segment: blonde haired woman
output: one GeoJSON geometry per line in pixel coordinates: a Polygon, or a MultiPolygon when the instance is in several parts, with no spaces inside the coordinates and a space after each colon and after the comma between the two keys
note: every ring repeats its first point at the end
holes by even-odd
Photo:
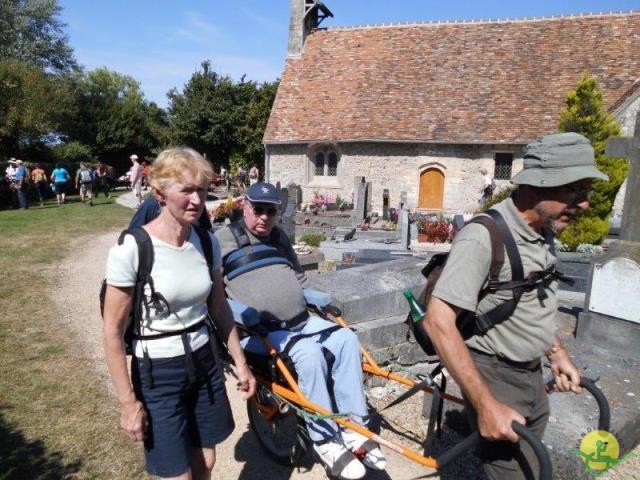
{"type": "Polygon", "coordinates": [[[249,371],[223,290],[219,244],[207,231],[198,233],[192,224],[200,215],[204,207],[207,189],[213,175],[211,167],[201,155],[189,148],[173,148],[162,151],[152,166],[149,180],[153,194],[162,206],[160,215],[142,228],[149,234],[153,246],[154,260],[151,275],[155,292],[160,294],[161,302],[150,303],[150,309],[144,313],[140,334],[134,341],[130,379],[127,369],[123,338],[132,303],[138,264],[138,247],[132,235],[125,235],[122,243],[111,248],[107,264],[104,316],[104,344],[107,364],[121,408],[121,426],[132,440],[144,441],[147,471],[159,477],[181,479],[209,479],[215,462],[215,446],[230,434],[234,426],[219,363],[206,319],[210,315],[234,361],[239,388],[246,399],[255,393],[255,380],[249,371]],[[212,267],[209,271],[200,235],[206,235],[211,241],[213,253],[212,267]]]}

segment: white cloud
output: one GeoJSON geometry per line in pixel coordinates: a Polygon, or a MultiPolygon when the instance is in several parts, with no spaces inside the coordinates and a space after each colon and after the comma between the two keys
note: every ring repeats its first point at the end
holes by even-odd
{"type": "Polygon", "coordinates": [[[203,16],[193,11],[189,11],[184,14],[187,21],[186,25],[179,28],[172,33],[174,37],[192,42],[209,47],[217,44],[224,39],[224,35],[221,29],[212,23],[205,20],[203,16]]]}

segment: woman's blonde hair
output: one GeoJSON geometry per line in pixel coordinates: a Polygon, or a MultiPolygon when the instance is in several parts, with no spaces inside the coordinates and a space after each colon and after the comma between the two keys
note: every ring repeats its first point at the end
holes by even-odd
{"type": "Polygon", "coordinates": [[[166,189],[171,183],[176,182],[180,183],[184,180],[185,172],[191,172],[196,184],[200,184],[211,181],[214,175],[211,165],[196,151],[188,147],[176,147],[166,149],[161,152],[152,164],[148,178],[150,184],[153,189],[163,194],[166,189]]]}

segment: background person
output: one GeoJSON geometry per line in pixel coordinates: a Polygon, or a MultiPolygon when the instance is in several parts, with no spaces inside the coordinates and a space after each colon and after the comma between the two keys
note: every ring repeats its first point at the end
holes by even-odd
{"type": "Polygon", "coordinates": [[[48,186],[47,176],[42,164],[37,164],[36,168],[33,169],[31,173],[31,177],[39,200],[40,206],[43,206],[48,186]]]}
{"type": "Polygon", "coordinates": [[[60,163],[56,163],[56,168],[52,172],[50,181],[54,184],[54,188],[57,200],[57,204],[60,205],[66,203],[66,194],[69,182],[71,178],[69,173],[60,163]]]}
{"type": "Polygon", "coordinates": [[[13,182],[14,187],[16,191],[20,210],[24,210],[28,209],[28,189],[30,176],[27,168],[22,160],[19,159],[15,161],[17,167],[13,182]]]}
{"type": "MultiPolygon", "coordinates": [[[[487,229],[481,225],[469,224],[456,235],[445,267],[434,289],[423,324],[442,361],[462,390],[472,425],[476,426],[482,437],[490,441],[480,452],[485,471],[491,479],[523,479],[528,465],[537,472],[537,460],[526,441],[515,447],[518,437],[511,427],[513,421],[525,425],[541,440],[549,417],[549,405],[541,370],[541,357],[546,356],[550,363],[557,391],[580,393],[580,374],[556,333],[557,293],[557,277],[550,276],[524,293],[509,316],[482,335],[476,335],[464,342],[456,326],[457,317],[465,310],[481,314],[510,299],[513,292],[506,291],[490,292],[479,301],[478,296],[488,278],[492,255],[490,237],[487,229]],[[522,465],[522,454],[528,460],[522,465]]],[[[511,180],[518,187],[511,196],[493,207],[503,217],[515,240],[526,278],[531,273],[553,269],[557,260],[553,247],[553,237],[566,227],[579,211],[589,207],[588,197],[593,178],[608,179],[595,166],[594,152],[588,139],[576,133],[551,134],[527,146],[524,158],[524,169],[511,180]]],[[[500,282],[511,281],[510,262],[505,262],[500,273],[500,282]]]]}
{"type": "Polygon", "coordinates": [[[130,157],[132,164],[130,171],[130,177],[131,187],[136,197],[137,201],[138,208],[142,202],[142,191],[143,169],[142,165],[138,161],[138,157],[136,154],[132,154],[130,157]]]}
{"type": "Polygon", "coordinates": [[[485,205],[488,200],[492,197],[495,187],[495,182],[493,178],[489,174],[487,169],[483,167],[479,170],[483,177],[483,185],[481,189],[481,195],[480,204],[481,206],[485,205]]]}
{"type": "MultiPolygon", "coordinates": [[[[338,412],[349,412],[354,421],[363,424],[368,410],[364,391],[359,341],[354,332],[347,328],[339,328],[330,332],[324,331],[336,324],[308,314],[302,286],[306,279],[286,234],[276,226],[280,201],[276,187],[267,183],[256,183],[249,188],[243,203],[243,220],[235,224],[248,236],[249,245],[239,247],[231,227],[225,226],[216,232],[222,251],[226,292],[230,298],[255,308],[270,331],[269,338],[280,352],[295,336],[304,335],[287,351],[295,365],[301,391],[313,402],[330,411],[336,411],[326,382],[331,378],[335,403],[338,412]],[[253,267],[248,263],[236,274],[232,265],[242,263],[249,258],[244,254],[269,252],[269,250],[278,252],[273,257],[260,259],[253,267]],[[325,357],[324,348],[333,355],[334,360],[330,367],[325,357]]],[[[365,474],[365,467],[352,452],[363,449],[363,464],[377,470],[385,469],[386,461],[377,444],[352,430],[341,430],[335,422],[327,418],[318,420],[307,419],[307,426],[314,450],[333,475],[348,479],[362,478],[365,474]]],[[[246,346],[248,350],[263,351],[262,342],[257,338],[252,336],[246,346]]]]}
{"type": "Polygon", "coordinates": [[[220,269],[220,253],[217,241],[211,236],[214,254],[213,267],[209,272],[199,236],[191,226],[202,211],[208,186],[213,174],[210,166],[199,153],[187,148],[163,150],[155,162],[150,177],[153,194],[163,206],[159,216],[144,227],[151,237],[154,250],[154,261],[151,273],[156,291],[161,293],[167,303],[152,305],[145,317],[142,335],[164,335],[159,339],[135,340],[130,377],[127,370],[123,338],[126,323],[133,299],[133,292],[137,271],[137,244],[131,236],[126,236],[123,244],[112,247],[107,264],[107,285],[104,310],[104,342],[107,365],[120,403],[121,426],[132,440],[144,441],[148,473],[165,478],[188,479],[209,479],[215,462],[215,446],[230,434],[234,426],[221,372],[212,349],[205,317],[210,314],[234,361],[239,388],[246,399],[255,392],[255,380],[248,368],[228,304],[225,297],[220,269]],[[195,381],[191,382],[187,362],[190,354],[197,374],[195,381]],[[151,361],[150,371],[144,367],[144,352],[151,361]]]}
{"type": "Polygon", "coordinates": [[[91,207],[93,204],[92,200],[93,196],[93,178],[91,169],[88,168],[85,163],[81,162],[79,168],[76,173],[75,179],[75,183],[76,189],[79,191],[81,203],[85,203],[87,199],[91,207]]]}
{"type": "Polygon", "coordinates": [[[256,165],[254,163],[250,169],[248,174],[249,178],[250,185],[252,185],[258,182],[259,178],[259,171],[256,165]]]}

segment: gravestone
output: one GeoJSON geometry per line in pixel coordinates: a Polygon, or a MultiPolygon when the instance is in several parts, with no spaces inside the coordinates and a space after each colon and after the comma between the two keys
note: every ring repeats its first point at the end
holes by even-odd
{"type": "Polygon", "coordinates": [[[281,222],[280,226],[292,243],[295,242],[295,224],[294,219],[296,207],[295,203],[295,195],[290,195],[287,188],[283,188],[278,190],[280,198],[282,211],[280,223],[281,222]]]}
{"type": "Polygon", "coordinates": [[[355,196],[354,219],[355,223],[358,224],[367,217],[367,185],[364,181],[364,177],[355,177],[363,179],[360,182],[356,181],[355,184],[355,196]]]}
{"type": "Polygon", "coordinates": [[[382,216],[383,220],[388,221],[389,219],[389,189],[384,188],[386,189],[383,189],[383,203],[382,201],[383,209],[382,216]]]}
{"type": "Polygon", "coordinates": [[[400,194],[400,198],[399,209],[401,210],[406,207],[407,201],[407,192],[405,191],[401,191],[400,194]]]}
{"type": "Polygon", "coordinates": [[[620,240],[612,242],[606,255],[596,260],[592,263],[584,311],[580,314],[575,336],[581,340],[605,347],[622,355],[640,359],[640,160],[640,112],[637,113],[633,138],[617,138],[607,141],[606,155],[615,158],[629,158],[630,166],[620,231],[620,240]]]}
{"type": "Polygon", "coordinates": [[[399,220],[401,228],[400,244],[402,248],[409,249],[411,236],[410,234],[409,213],[407,209],[403,208],[400,214],[399,220]]]}
{"type": "Polygon", "coordinates": [[[287,186],[288,193],[289,197],[289,203],[292,203],[296,209],[302,202],[302,191],[301,187],[294,182],[290,182],[287,186]]]}

